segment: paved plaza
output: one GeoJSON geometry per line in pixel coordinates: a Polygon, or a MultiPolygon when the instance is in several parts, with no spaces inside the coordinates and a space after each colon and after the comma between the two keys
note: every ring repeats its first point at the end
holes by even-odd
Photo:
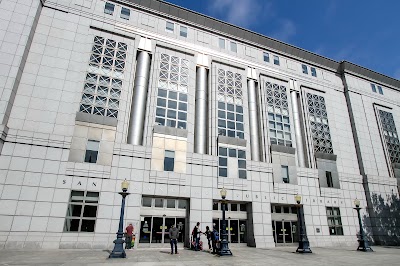
{"type": "Polygon", "coordinates": [[[108,259],[109,251],[103,250],[39,250],[35,251],[29,250],[0,250],[0,265],[107,265],[111,264],[118,265],[215,265],[400,265],[400,247],[374,247],[375,252],[371,253],[356,252],[351,248],[313,248],[313,254],[298,254],[294,253],[296,247],[281,247],[279,248],[266,249],[244,248],[232,248],[233,253],[233,257],[220,257],[204,252],[196,252],[189,250],[180,250],[179,255],[170,255],[168,249],[143,249],[128,251],[128,259],[108,259]]]}

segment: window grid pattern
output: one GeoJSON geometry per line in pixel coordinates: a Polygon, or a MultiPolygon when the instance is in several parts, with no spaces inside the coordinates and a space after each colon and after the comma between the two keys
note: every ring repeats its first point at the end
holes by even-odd
{"type": "Polygon", "coordinates": [[[291,129],[289,114],[289,108],[287,92],[287,88],[284,86],[276,84],[270,82],[266,82],[266,91],[267,95],[266,97],[268,116],[268,123],[270,143],[280,145],[291,147],[292,146],[291,129]]]}
{"type": "Polygon", "coordinates": [[[244,139],[244,131],[243,108],[242,104],[243,104],[242,75],[231,71],[226,71],[222,69],[218,69],[218,75],[217,79],[218,89],[217,95],[218,105],[218,134],[223,136],[236,137],[244,139]]]}
{"type": "Polygon", "coordinates": [[[316,152],[328,153],[333,154],[333,150],[331,136],[328,121],[327,113],[324,96],[314,95],[316,94],[307,93],[307,100],[309,116],[310,123],[313,140],[314,150],[316,152]]]}
{"type": "Polygon", "coordinates": [[[64,228],[64,232],[94,232],[96,219],[97,215],[97,211],[99,199],[99,192],[80,191],[76,191],[72,190],[68,206],[64,228]]]}
{"type": "Polygon", "coordinates": [[[392,113],[381,110],[379,110],[379,116],[382,127],[383,134],[385,141],[388,153],[390,157],[390,161],[393,163],[400,163],[400,143],[392,113]]]}
{"type": "Polygon", "coordinates": [[[328,224],[329,228],[330,235],[343,235],[343,231],[342,224],[341,220],[340,209],[336,207],[326,207],[328,224]]]}
{"type": "Polygon", "coordinates": [[[245,150],[231,148],[219,147],[218,151],[219,161],[219,177],[227,177],[228,175],[228,157],[238,158],[238,177],[242,179],[246,179],[247,178],[246,165],[246,154],[245,150]]]}
{"type": "Polygon", "coordinates": [[[186,129],[187,119],[187,101],[189,64],[187,60],[174,56],[170,56],[166,54],[161,54],[160,69],[160,73],[158,85],[158,92],[156,114],[156,123],[163,126],[176,127],[186,129]]]}

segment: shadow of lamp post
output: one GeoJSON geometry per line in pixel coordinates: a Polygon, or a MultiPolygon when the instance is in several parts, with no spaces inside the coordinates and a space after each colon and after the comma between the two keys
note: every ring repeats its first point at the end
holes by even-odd
{"type": "Polygon", "coordinates": [[[224,188],[222,188],[220,192],[221,198],[222,198],[221,202],[222,208],[222,239],[220,245],[220,251],[219,255],[222,256],[232,255],[232,253],[229,248],[228,244],[226,228],[226,222],[225,217],[226,205],[227,201],[225,200],[227,192],[228,191],[224,188]]]}
{"type": "Polygon", "coordinates": [[[303,208],[301,204],[301,196],[297,194],[296,196],[295,194],[295,200],[297,203],[297,207],[298,211],[297,212],[299,227],[299,245],[296,251],[296,252],[301,253],[312,253],[307,236],[305,227],[304,218],[303,208]]]}
{"type": "Polygon", "coordinates": [[[109,256],[109,258],[126,258],[126,254],[124,249],[123,247],[123,243],[125,242],[123,238],[123,222],[124,218],[125,200],[126,196],[130,194],[131,193],[128,193],[129,182],[125,179],[121,184],[122,192],[118,192],[122,197],[119,226],[117,234],[117,239],[112,242],[116,245],[114,245],[114,249],[113,250],[109,256]]]}
{"type": "Polygon", "coordinates": [[[360,200],[356,199],[355,198],[354,203],[356,207],[353,209],[357,210],[358,218],[360,229],[359,237],[358,241],[359,245],[358,246],[357,251],[361,251],[368,252],[373,251],[369,244],[364,232],[361,218],[360,211],[362,209],[360,206],[360,200]]]}

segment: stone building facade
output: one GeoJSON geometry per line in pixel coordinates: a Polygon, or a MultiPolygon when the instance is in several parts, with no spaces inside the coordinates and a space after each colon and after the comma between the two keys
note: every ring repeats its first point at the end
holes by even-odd
{"type": "Polygon", "coordinates": [[[221,218],[220,189],[228,189],[228,239],[233,244],[261,248],[292,244],[298,241],[297,207],[293,195],[301,194],[306,227],[311,246],[355,245],[358,222],[353,202],[357,197],[361,201],[363,219],[369,236],[378,244],[392,244],[399,240],[392,234],[399,231],[398,225],[389,223],[397,217],[391,210],[398,204],[398,180],[400,176],[400,145],[396,126],[400,125],[399,98],[400,81],[347,62],[338,62],[162,1],[148,0],[1,0],[0,28],[0,248],[106,248],[112,246],[118,226],[121,201],[120,184],[125,179],[131,182],[125,212],[125,223],[134,223],[137,247],[161,247],[170,245],[166,231],[175,223],[181,232],[179,242],[188,244],[191,230],[197,221],[203,230],[214,225],[219,231],[221,218]]]}

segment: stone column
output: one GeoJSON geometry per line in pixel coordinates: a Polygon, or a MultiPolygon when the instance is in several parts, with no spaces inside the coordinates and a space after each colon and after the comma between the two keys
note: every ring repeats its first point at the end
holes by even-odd
{"type": "Polygon", "coordinates": [[[147,97],[149,78],[151,59],[149,52],[145,51],[140,51],[138,54],[133,92],[131,110],[129,122],[127,144],[142,145],[143,140],[143,136],[144,124],[147,101],[147,97]]]}
{"type": "Polygon", "coordinates": [[[258,115],[257,99],[256,82],[253,78],[256,78],[255,69],[249,69],[248,72],[251,73],[251,78],[247,79],[248,102],[249,117],[250,135],[251,159],[254,161],[260,161],[260,152],[259,131],[259,125],[260,123],[258,115]]]}
{"type": "Polygon", "coordinates": [[[206,67],[202,66],[198,66],[196,73],[196,85],[195,108],[195,123],[194,146],[194,153],[207,154],[207,129],[208,121],[207,117],[208,105],[208,75],[206,67]]]}
{"type": "MultiPolygon", "coordinates": [[[[298,160],[299,167],[306,167],[306,162],[304,150],[304,144],[302,135],[301,122],[301,116],[299,106],[299,98],[298,93],[295,89],[290,92],[291,94],[291,101],[292,105],[294,122],[293,121],[296,141],[297,158],[298,160]]],[[[290,82],[290,86],[293,90],[295,86],[295,81],[291,80],[290,82]]]]}

